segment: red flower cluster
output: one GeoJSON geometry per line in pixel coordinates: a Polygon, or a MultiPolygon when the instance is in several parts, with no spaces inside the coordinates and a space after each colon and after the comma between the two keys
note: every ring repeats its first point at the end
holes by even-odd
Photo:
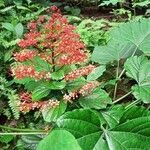
{"type": "Polygon", "coordinates": [[[28,24],[28,27],[30,31],[29,33],[25,35],[25,38],[18,43],[19,46],[23,48],[34,47],[40,49],[41,51],[45,49],[50,49],[53,53],[53,60],[55,57],[55,64],[59,65],[63,65],[74,64],[79,63],[85,61],[86,57],[86,55],[83,50],[85,49],[84,45],[80,40],[80,36],[73,31],[75,31],[75,27],[74,26],[69,24],[66,18],[61,15],[60,11],[56,6],[52,6],[51,9],[53,13],[50,19],[46,21],[46,20],[45,16],[39,17],[38,21],[33,21],[28,24]]]}
{"type": "Polygon", "coordinates": [[[90,82],[85,85],[79,90],[79,94],[81,94],[83,96],[87,95],[92,92],[93,88],[94,89],[100,85],[98,81],[92,81],[90,82]]]}
{"type": "Polygon", "coordinates": [[[31,111],[29,110],[39,109],[50,108],[54,108],[58,106],[59,106],[59,101],[55,100],[42,101],[36,102],[32,102],[31,94],[27,92],[24,92],[20,93],[20,100],[19,107],[21,112],[25,113],[31,111]]]}
{"type": "MultiPolygon", "coordinates": [[[[23,63],[24,61],[33,60],[35,56],[38,56],[45,61],[53,66],[57,65],[58,66],[68,65],[73,64],[78,64],[83,62],[87,59],[87,55],[84,51],[85,47],[83,43],[83,42],[80,41],[80,36],[76,33],[75,32],[75,28],[74,26],[69,24],[67,18],[63,17],[59,10],[56,6],[52,6],[51,9],[51,17],[49,18],[45,16],[40,16],[37,20],[31,21],[28,25],[29,33],[25,34],[24,39],[23,39],[17,44],[22,48],[24,49],[19,52],[14,54],[14,59],[20,63],[23,63]]],[[[32,65],[28,66],[23,64],[16,67],[13,67],[12,70],[14,76],[19,79],[22,79],[26,77],[35,78],[35,80],[38,80],[43,78],[48,74],[44,72],[37,72],[34,66],[35,65],[32,65]]]]}
{"type": "Polygon", "coordinates": [[[64,79],[67,81],[71,81],[76,79],[77,78],[81,76],[83,76],[87,75],[92,72],[95,67],[92,65],[88,65],[88,66],[81,68],[80,68],[77,70],[75,70],[66,75],[64,79]]]}
{"type": "Polygon", "coordinates": [[[23,62],[24,61],[33,59],[37,54],[37,51],[33,50],[32,51],[27,49],[23,50],[19,52],[14,54],[14,59],[17,61],[23,62]]]}
{"type": "Polygon", "coordinates": [[[34,78],[35,80],[39,80],[44,78],[45,79],[50,79],[50,73],[46,72],[37,72],[33,66],[27,66],[22,64],[17,66],[16,66],[11,69],[12,73],[12,75],[16,77],[17,79],[21,79],[29,77],[30,78],[34,78]]]}

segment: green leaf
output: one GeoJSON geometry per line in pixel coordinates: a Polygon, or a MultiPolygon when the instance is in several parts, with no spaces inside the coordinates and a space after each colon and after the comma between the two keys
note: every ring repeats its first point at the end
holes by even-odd
{"type": "Polygon", "coordinates": [[[139,57],[135,56],[130,58],[125,62],[125,68],[127,72],[126,73],[128,76],[136,80],[138,84],[139,85],[134,85],[132,88],[134,96],[138,99],[142,100],[145,103],[150,103],[150,62],[146,57],[142,56],[139,57]]]}
{"type": "Polygon", "coordinates": [[[61,116],[57,121],[57,123],[58,127],[62,128],[70,132],[74,135],[82,149],[90,150],[92,149],[96,150],[100,149],[105,150],[131,150],[129,149],[149,150],[150,144],[150,115],[149,111],[144,109],[140,107],[135,106],[129,109],[125,109],[123,106],[119,105],[112,107],[112,109],[108,111],[102,112],[96,112],[89,109],[78,109],[71,112],[68,112],[61,116]],[[102,116],[104,120],[102,122],[102,116]]]}
{"type": "Polygon", "coordinates": [[[144,136],[134,133],[126,132],[106,131],[104,132],[105,134],[106,139],[109,149],[110,150],[128,150],[132,149],[141,150],[149,150],[150,144],[150,138],[145,136],[144,136]]]}
{"type": "Polygon", "coordinates": [[[4,61],[6,62],[10,60],[12,56],[13,52],[13,50],[10,50],[6,52],[4,56],[4,61]]]}
{"type": "Polygon", "coordinates": [[[63,89],[66,85],[66,82],[64,81],[58,82],[60,81],[50,81],[49,86],[48,84],[49,89],[55,90],[59,90],[63,89]]]}
{"type": "Polygon", "coordinates": [[[25,149],[36,150],[37,146],[42,139],[42,138],[46,136],[44,135],[24,135],[20,137],[20,141],[19,139],[17,144],[18,146],[16,147],[20,150],[20,147],[24,149],[23,150],[25,149]]]}
{"type": "Polygon", "coordinates": [[[136,133],[146,136],[150,137],[150,116],[146,117],[142,117],[133,119],[126,122],[120,125],[119,125],[112,130],[118,131],[120,131],[129,132],[136,133]]]}
{"type": "Polygon", "coordinates": [[[51,78],[54,80],[59,80],[64,78],[64,71],[62,70],[58,70],[60,71],[54,72],[51,74],[51,78]]]}
{"type": "Polygon", "coordinates": [[[4,143],[8,144],[7,143],[11,142],[14,138],[14,136],[12,135],[0,135],[0,142],[4,143]]]}
{"type": "Polygon", "coordinates": [[[42,113],[43,117],[46,122],[55,122],[59,116],[60,117],[65,111],[67,106],[67,104],[62,101],[61,101],[59,105],[60,106],[58,106],[55,108],[46,108],[42,109],[42,113]]]}
{"type": "Polygon", "coordinates": [[[58,127],[66,129],[68,131],[73,134],[78,141],[78,142],[82,148],[82,149],[86,149],[91,150],[94,146],[98,140],[101,134],[100,127],[100,123],[99,116],[94,112],[88,109],[78,109],[80,110],[76,110],[69,112],[68,112],[61,116],[57,121],[57,123],[58,127]]]}
{"type": "Polygon", "coordinates": [[[9,31],[14,32],[15,30],[14,26],[10,23],[2,23],[2,27],[8,30],[9,31]]]}
{"type": "Polygon", "coordinates": [[[9,7],[5,7],[5,8],[0,10],[1,13],[4,13],[10,10],[16,6],[7,6],[9,7]]]}
{"type": "Polygon", "coordinates": [[[121,41],[122,45],[129,43],[132,43],[132,45],[135,45],[137,49],[141,50],[143,52],[148,55],[150,55],[150,49],[149,51],[150,43],[149,45],[150,37],[150,30],[148,30],[150,27],[150,20],[149,18],[147,19],[143,19],[139,21],[133,21],[126,23],[123,24],[111,31],[111,36],[113,39],[115,41],[119,43],[121,38],[121,41]]]}
{"type": "Polygon", "coordinates": [[[123,123],[129,120],[130,120],[141,117],[145,117],[150,116],[150,111],[147,109],[143,107],[132,106],[131,108],[126,109],[123,115],[120,120],[121,123],[123,123]]]}
{"type": "Polygon", "coordinates": [[[136,47],[130,43],[126,44],[123,45],[121,42],[117,43],[113,41],[111,41],[105,46],[99,46],[95,47],[94,51],[92,55],[92,61],[96,62],[100,64],[107,64],[107,63],[115,61],[115,60],[118,61],[123,58],[127,58],[131,56],[134,52],[136,47]]]}
{"type": "Polygon", "coordinates": [[[117,126],[115,125],[118,125],[121,119],[121,118],[123,115],[125,111],[125,110],[124,106],[120,105],[116,105],[114,106],[110,109],[111,110],[101,112],[102,116],[103,116],[105,121],[106,121],[105,124],[106,122],[109,126],[109,128],[113,128],[117,126]]]}
{"type": "Polygon", "coordinates": [[[42,71],[50,71],[51,67],[51,65],[45,61],[40,58],[41,57],[35,56],[37,57],[34,57],[33,63],[37,71],[41,72],[42,71]]]}
{"type": "Polygon", "coordinates": [[[37,150],[81,150],[80,145],[79,147],[78,143],[72,134],[67,131],[63,130],[55,130],[53,131],[45,138],[40,142],[37,148],[37,150]]]}
{"type": "Polygon", "coordinates": [[[101,109],[106,108],[107,105],[110,104],[111,104],[111,99],[108,94],[109,93],[107,93],[103,90],[99,88],[96,89],[92,92],[93,93],[87,96],[81,97],[79,100],[79,102],[82,107],[89,108],[101,109]]]}
{"type": "Polygon", "coordinates": [[[101,64],[106,64],[115,60],[119,61],[119,60],[123,58],[127,58],[133,55],[140,54],[139,50],[140,51],[141,51],[148,55],[150,55],[149,47],[150,45],[149,43],[150,39],[150,30],[146,30],[149,28],[150,28],[150,19],[144,19],[140,21],[133,21],[126,23],[121,24],[120,26],[113,29],[110,33],[110,39],[107,45],[106,46],[102,46],[96,47],[92,55],[92,61],[97,62],[101,64]],[[120,41],[121,38],[121,43],[120,41]]]}
{"type": "Polygon", "coordinates": [[[47,96],[48,96],[49,92],[50,94],[50,89],[46,86],[38,86],[32,93],[32,100],[35,101],[41,100],[43,98],[47,96]]]}
{"type": "Polygon", "coordinates": [[[72,91],[79,90],[84,84],[85,86],[86,80],[85,79],[81,77],[82,78],[79,78],[75,80],[68,83],[67,84],[65,88],[70,91],[72,91]]]}
{"type": "Polygon", "coordinates": [[[21,38],[23,34],[23,29],[24,31],[23,25],[20,23],[18,23],[15,27],[15,32],[18,38],[21,38]]]}
{"type": "Polygon", "coordinates": [[[101,76],[102,76],[105,70],[106,70],[106,66],[105,65],[101,65],[103,66],[100,66],[96,68],[87,76],[87,80],[90,81],[96,80],[97,79],[101,76]]]}

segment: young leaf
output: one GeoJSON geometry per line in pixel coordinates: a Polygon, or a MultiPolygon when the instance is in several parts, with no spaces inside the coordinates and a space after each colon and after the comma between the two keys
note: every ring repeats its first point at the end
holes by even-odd
{"type": "Polygon", "coordinates": [[[67,106],[67,104],[62,101],[61,101],[58,107],[54,108],[46,108],[42,109],[42,113],[43,117],[46,122],[55,122],[59,116],[60,117],[65,111],[67,106]]]}
{"type": "Polygon", "coordinates": [[[10,23],[2,23],[2,27],[12,32],[16,31],[15,30],[14,26],[10,23]]]}
{"type": "Polygon", "coordinates": [[[104,65],[100,66],[96,68],[87,76],[87,80],[90,81],[91,81],[98,79],[101,75],[102,77],[102,75],[106,69],[106,67],[107,66],[104,65]]]}
{"type": "Polygon", "coordinates": [[[55,130],[53,131],[45,138],[40,142],[37,148],[37,150],[81,150],[81,149],[78,143],[73,135],[67,131],[63,130],[55,130]]]}
{"type": "Polygon", "coordinates": [[[51,67],[51,65],[47,62],[41,59],[41,58],[37,56],[35,57],[34,58],[33,62],[36,69],[36,70],[40,72],[41,71],[50,71],[51,67]]]}
{"type": "Polygon", "coordinates": [[[87,96],[81,97],[79,100],[79,102],[82,107],[89,108],[101,109],[106,108],[107,105],[110,104],[111,104],[111,99],[107,93],[103,90],[99,88],[96,89],[92,92],[93,93],[87,96]]]}
{"type": "Polygon", "coordinates": [[[20,23],[18,23],[15,27],[15,32],[18,38],[21,38],[23,34],[23,29],[24,31],[23,25],[20,23]]]}
{"type": "Polygon", "coordinates": [[[60,71],[54,72],[51,74],[51,78],[54,80],[59,80],[64,78],[64,71],[62,70],[58,70],[60,71]]]}
{"type": "Polygon", "coordinates": [[[55,90],[59,89],[59,90],[63,89],[66,85],[66,82],[64,81],[58,82],[60,81],[51,81],[48,86],[49,88],[50,89],[55,90]]]}
{"type": "Polygon", "coordinates": [[[46,86],[38,86],[32,93],[32,100],[35,101],[41,100],[41,99],[45,97],[50,93],[50,89],[46,86]]]}

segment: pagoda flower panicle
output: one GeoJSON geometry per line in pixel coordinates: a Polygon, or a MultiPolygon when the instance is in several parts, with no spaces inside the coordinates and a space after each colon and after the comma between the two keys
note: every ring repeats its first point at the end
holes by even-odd
{"type": "Polygon", "coordinates": [[[78,90],[73,92],[68,93],[70,94],[65,94],[63,97],[64,101],[72,103],[73,101],[74,100],[78,98],[79,98],[80,94],[81,96],[85,96],[91,93],[94,89],[100,85],[101,84],[97,81],[92,81],[90,82],[89,82],[83,86],[78,90]]]}
{"type": "MultiPolygon", "coordinates": [[[[60,11],[56,6],[52,6],[50,10],[51,16],[51,17],[40,16],[38,20],[34,20],[29,23],[28,26],[29,32],[25,34],[24,39],[20,40],[18,44],[20,48],[27,49],[31,49],[32,51],[33,47],[37,52],[39,57],[41,53],[45,53],[47,56],[49,64],[50,63],[52,63],[52,65],[58,65],[60,66],[74,64],[79,64],[86,61],[87,60],[87,56],[84,43],[80,40],[80,38],[79,34],[75,33],[76,28],[72,25],[70,25],[67,19],[68,18],[63,17],[63,16],[60,11]],[[52,52],[46,54],[46,49],[50,50],[52,52]]],[[[22,57],[16,54],[15,58],[17,62],[18,61],[22,60],[23,61],[27,59],[32,59],[30,58],[22,57]]],[[[28,55],[24,53],[30,53],[27,51],[22,50],[23,55],[28,56],[28,55]]],[[[31,57],[34,56],[35,55],[31,55],[31,57]]]]}
{"type": "Polygon", "coordinates": [[[79,77],[87,75],[91,73],[95,67],[96,66],[90,65],[87,66],[82,68],[80,68],[78,69],[73,71],[66,75],[64,79],[67,81],[71,81],[74,80],[79,77]]]}
{"type": "Polygon", "coordinates": [[[16,52],[14,55],[14,59],[17,61],[22,62],[27,60],[31,60],[37,55],[37,51],[33,50],[32,51],[27,49],[25,49],[19,52],[16,52]]]}
{"type": "Polygon", "coordinates": [[[47,72],[37,72],[34,67],[35,66],[31,66],[20,64],[22,65],[13,66],[11,69],[13,77],[14,75],[15,77],[15,78],[19,79],[30,78],[34,78],[35,80],[39,80],[44,79],[49,80],[50,78],[51,73],[47,72]]]}
{"type": "Polygon", "coordinates": [[[32,110],[38,109],[41,110],[47,108],[54,108],[58,106],[59,106],[59,101],[57,100],[49,99],[51,100],[43,101],[33,102],[31,97],[31,93],[25,92],[21,92],[19,95],[20,101],[18,107],[19,105],[19,110],[24,113],[26,113],[32,110]]]}

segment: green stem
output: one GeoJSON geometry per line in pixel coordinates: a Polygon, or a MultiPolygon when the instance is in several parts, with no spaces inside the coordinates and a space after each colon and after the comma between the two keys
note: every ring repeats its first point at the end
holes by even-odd
{"type": "Polygon", "coordinates": [[[131,94],[133,92],[131,91],[129,92],[123,96],[114,101],[113,104],[114,104],[120,101],[131,94]]]}
{"type": "Polygon", "coordinates": [[[136,100],[134,101],[128,105],[127,104],[126,109],[128,109],[132,107],[134,105],[139,104],[137,103],[141,102],[141,100],[136,100]]]}
{"type": "Polygon", "coordinates": [[[17,132],[19,133],[15,132],[10,132],[12,133],[0,133],[0,135],[37,135],[42,134],[40,135],[44,134],[43,135],[48,133],[46,132],[19,132],[21,133],[17,132]]]}
{"type": "Polygon", "coordinates": [[[117,99],[116,98],[117,89],[118,85],[117,78],[118,80],[119,70],[119,60],[117,64],[116,75],[116,82],[114,92],[113,100],[117,99]]]}
{"type": "Polygon", "coordinates": [[[9,127],[2,125],[0,125],[0,128],[3,129],[14,131],[23,132],[47,132],[44,130],[37,130],[27,129],[23,129],[17,128],[9,127]]]}

